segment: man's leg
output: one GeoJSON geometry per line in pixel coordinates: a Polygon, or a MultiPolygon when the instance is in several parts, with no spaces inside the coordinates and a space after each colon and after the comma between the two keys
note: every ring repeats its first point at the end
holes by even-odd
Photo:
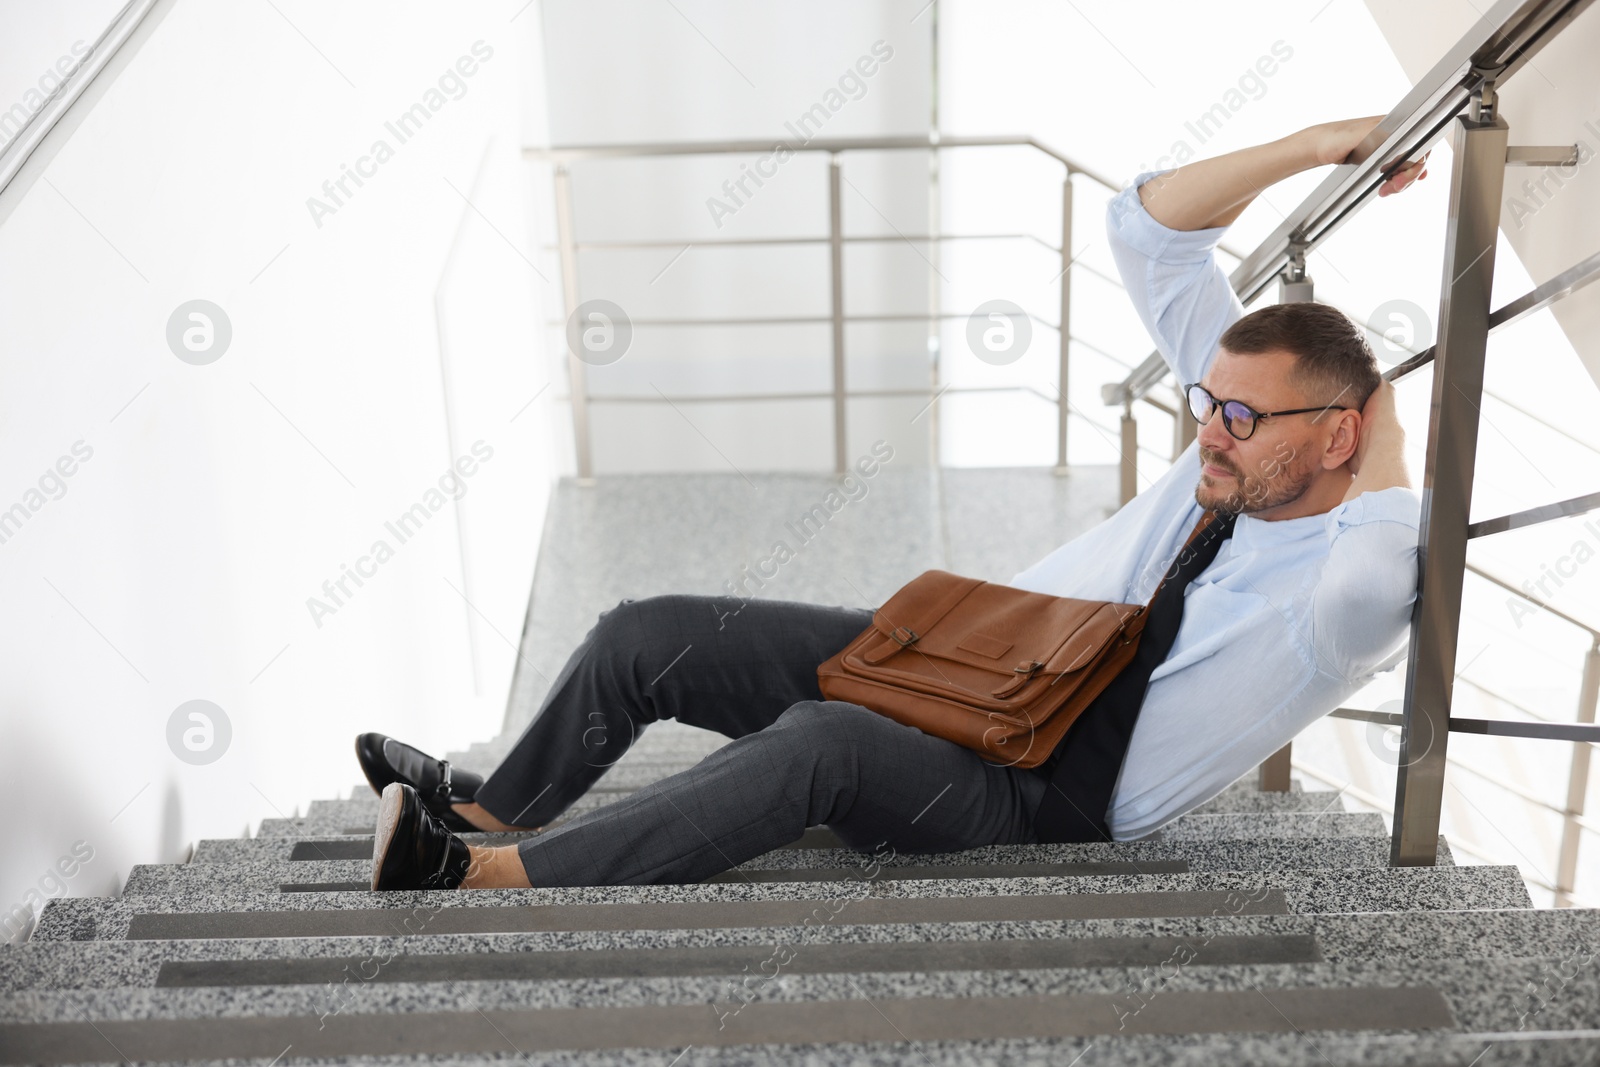
{"type": "Polygon", "coordinates": [[[899,853],[931,852],[1033,841],[1031,818],[1046,785],[1035,773],[990,764],[972,751],[843,701],[803,700],[788,708],[771,726],[735,740],[693,768],[657,782],[610,805],[516,846],[529,884],[538,887],[696,882],[796,840],[808,826],[827,825],[852,848],[869,852],[885,844],[899,853]]]}
{"type": "Polygon", "coordinates": [[[540,710],[505,759],[474,796],[475,803],[505,826],[546,826],[578,798],[626,752],[640,732],[652,722],[668,718],[738,738],[767,727],[795,702],[821,699],[815,668],[871,624],[872,611],[789,601],[691,595],[667,595],[624,601],[603,613],[556,678],[540,710]]]}

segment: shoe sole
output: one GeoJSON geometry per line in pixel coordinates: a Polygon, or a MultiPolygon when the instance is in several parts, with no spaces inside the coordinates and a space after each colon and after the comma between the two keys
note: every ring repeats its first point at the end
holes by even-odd
{"type": "Polygon", "coordinates": [[[380,878],[387,852],[398,824],[402,812],[404,796],[400,783],[392,783],[382,791],[375,831],[371,881],[371,889],[378,892],[380,878]]]}

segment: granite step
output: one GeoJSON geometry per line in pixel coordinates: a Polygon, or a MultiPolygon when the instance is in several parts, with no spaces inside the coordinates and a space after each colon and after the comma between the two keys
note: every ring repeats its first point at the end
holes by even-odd
{"type": "MultiPolygon", "coordinates": [[[[1248,788],[1231,788],[1193,809],[1188,815],[1217,814],[1247,814],[1260,813],[1309,814],[1338,813],[1346,810],[1341,793],[1333,791],[1262,792],[1252,786],[1248,788]]],[[[602,779],[590,792],[606,794],[625,794],[632,791],[633,786],[611,785],[608,779],[602,779]]],[[[374,795],[367,784],[363,782],[351,787],[349,795],[353,800],[374,795]]],[[[579,810],[611,802],[616,796],[596,797],[579,810]]],[[[686,769],[693,764],[685,764],[677,769],[686,769]]]]}
{"type": "MultiPolygon", "coordinates": [[[[304,817],[356,826],[378,818],[378,794],[367,788],[346,800],[311,800],[304,817]]],[[[1382,826],[1382,815],[1367,812],[1361,816],[1331,809],[1325,812],[1329,822],[1338,822],[1341,815],[1345,819],[1362,819],[1377,827],[1382,826]]],[[[655,780],[651,779],[630,786],[629,792],[655,780]]],[[[1168,825],[1168,830],[1188,816],[1182,816],[1168,825]]],[[[1268,813],[1259,815],[1265,820],[1273,816],[1268,813]]],[[[609,782],[611,776],[605,776],[599,782],[609,782]]],[[[1296,795],[1296,793],[1280,793],[1280,795],[1296,795]]],[[[1331,793],[1330,797],[1338,797],[1338,793],[1331,793]]],[[[1317,793],[1310,793],[1310,797],[1317,797],[1317,793]]],[[[1222,813],[1209,813],[1220,817],[1222,813]]],[[[1308,793],[1298,793],[1303,797],[1308,793]]]]}
{"type": "MultiPolygon", "coordinates": [[[[614,767],[622,768],[651,763],[675,763],[693,765],[728,743],[730,739],[713,733],[687,728],[682,736],[655,739],[660,723],[645,732],[622,756],[615,758],[614,767]]],[[[496,769],[509,753],[516,738],[510,738],[502,744],[474,746],[467,750],[446,753],[444,757],[454,765],[485,776],[496,769]]]]}
{"type": "MultiPolygon", "coordinates": [[[[1244,840],[1255,838],[1332,838],[1365,837],[1387,839],[1387,830],[1381,816],[1370,813],[1327,812],[1315,814],[1273,812],[1252,814],[1194,814],[1181,817],[1139,842],[1168,842],[1244,840]]],[[[354,851],[354,838],[371,842],[371,830],[362,834],[259,836],[253,839],[211,839],[199,843],[189,862],[211,863],[233,859],[349,859],[371,854],[354,851]],[[342,841],[346,848],[341,856],[328,855],[320,843],[342,841]]],[[[825,826],[807,829],[791,847],[810,848],[840,848],[843,843],[825,826]]],[[[533,831],[508,834],[463,834],[473,844],[509,844],[529,838],[533,831]]]]}
{"type": "MultiPolygon", "coordinates": [[[[1291,790],[1284,792],[1261,792],[1252,774],[1237,780],[1216,796],[1193,809],[1191,814],[1276,813],[1324,813],[1344,811],[1343,793],[1334,791],[1305,791],[1299,779],[1292,781],[1291,790]]],[[[694,766],[706,752],[664,761],[651,753],[639,758],[637,744],[568,811],[568,816],[613,802],[618,794],[625,794],[652,782],[694,766]]],[[[268,819],[263,821],[259,836],[300,835],[310,831],[300,819],[268,819]]],[[[349,790],[349,800],[370,803],[375,802],[377,796],[366,782],[355,783],[349,790]]],[[[323,805],[342,801],[314,801],[311,814],[324,812],[323,805]]],[[[363,832],[360,825],[340,826],[339,831],[363,832]]],[[[496,764],[490,764],[482,773],[493,769],[496,764]]]]}
{"type": "MultiPolygon", "coordinates": [[[[690,768],[727,743],[729,739],[689,728],[686,732],[694,736],[652,746],[647,743],[654,731],[649,732],[613,763],[593,788],[609,791],[632,789],[690,768]],[[709,740],[698,740],[702,734],[709,740]]],[[[1300,779],[1293,779],[1288,793],[1261,793],[1255,774],[1250,774],[1234,782],[1204,806],[1216,810],[1256,810],[1252,807],[1236,808],[1235,804],[1265,803],[1269,810],[1323,810],[1324,805],[1314,803],[1319,799],[1332,803],[1341,795],[1333,791],[1312,791],[1309,801],[1298,799],[1305,790],[1300,779]]],[[[513,739],[502,744],[494,743],[473,746],[468,751],[447,753],[445,757],[458,766],[485,775],[496,769],[509,750],[513,739]]],[[[370,786],[363,780],[354,784],[349,792],[355,797],[372,794],[370,786]]]]}
{"type": "Polygon", "coordinates": [[[754,989],[714,976],[527,981],[387,983],[344,987],[331,1002],[327,989],[304,985],[256,986],[244,997],[231,987],[32,991],[0,998],[0,1063],[69,1063],[123,1056],[135,1061],[280,1056],[291,1046],[303,1057],[493,1053],[516,1051],[524,1056],[570,1049],[654,1049],[671,1056],[683,1048],[779,1043],[970,1041],[995,1039],[1145,1035],[1448,1032],[1481,1036],[1515,1031],[1533,1019],[1542,1033],[1568,1030],[1591,1036],[1600,1025],[1600,973],[1580,971],[1542,1005],[1507,991],[1542,988],[1569,968],[1564,957],[1497,961],[1493,977],[1475,960],[1394,960],[1211,966],[1195,962],[1144,972],[1092,967],[1015,970],[785,974],[754,989]]]}
{"type": "Polygon", "coordinates": [[[862,925],[841,923],[759,928],[565,931],[481,935],[52,942],[16,946],[0,956],[0,994],[23,990],[212,985],[302,984],[654,976],[678,974],[742,974],[777,945],[798,946],[785,970],[794,973],[1096,966],[1144,967],[1175,959],[1201,963],[1322,962],[1393,959],[1496,959],[1593,957],[1600,949],[1600,912],[1510,909],[1449,912],[1259,915],[862,925]],[[985,956],[988,945],[1003,945],[1002,963],[985,956]]]}
{"type": "MultiPolygon", "coordinates": [[[[1313,815],[1345,813],[1341,795],[1332,791],[1262,793],[1251,788],[1226,791],[1179,819],[1190,819],[1202,815],[1233,814],[1298,814],[1313,815]]],[[[318,814],[288,818],[266,818],[261,820],[257,833],[258,838],[297,838],[372,835],[372,822],[350,822],[336,813],[331,817],[319,807],[318,814]]],[[[557,827],[576,815],[608,805],[632,790],[620,791],[593,790],[578,798],[562,817],[550,825],[557,827]]],[[[359,802],[376,810],[376,796],[364,785],[353,791],[351,801],[320,801],[315,804],[359,802]]],[[[1161,832],[1170,831],[1177,821],[1161,832]]]]}
{"type": "MultiPolygon", "coordinates": [[[[1073,873],[1083,875],[1285,870],[1289,869],[1387,867],[1390,845],[1388,837],[1357,834],[1327,837],[1311,836],[1209,838],[1199,837],[1107,843],[1007,846],[990,846],[953,853],[893,856],[879,860],[877,879],[941,877],[928,871],[949,870],[949,877],[1023,876],[1021,872],[1005,873],[1008,867],[1047,864],[1081,868],[1073,873]]],[[[708,880],[720,882],[857,878],[875,858],[847,849],[776,850],[708,880]]],[[[1436,854],[1437,866],[1448,867],[1455,863],[1447,842],[1440,836],[1436,854]]]]}
{"type": "Polygon", "coordinates": [[[1342,793],[1330,790],[1275,792],[1263,792],[1253,788],[1226,791],[1196,807],[1190,814],[1253,813],[1285,812],[1316,814],[1326,812],[1346,811],[1342,793]]]}
{"type": "MultiPolygon", "coordinates": [[[[349,798],[312,801],[305,815],[294,818],[262,819],[257,836],[335,836],[343,834],[370,834],[376,821],[380,798],[369,791],[349,798]]],[[[1250,826],[1250,832],[1260,832],[1259,827],[1277,825],[1309,827],[1311,832],[1322,833],[1324,826],[1333,827],[1345,822],[1364,823],[1370,833],[1386,833],[1382,816],[1372,813],[1351,813],[1335,809],[1323,809],[1315,812],[1280,811],[1240,812],[1198,812],[1176,818],[1159,832],[1167,837],[1184,832],[1185,821],[1198,818],[1217,820],[1234,819],[1234,824],[1221,821],[1210,824],[1215,826],[1242,825],[1249,819],[1264,820],[1250,826]],[[1305,823],[1299,818],[1324,819],[1324,823],[1305,823]]],[[[575,801],[560,821],[614,802],[625,794],[591,791],[575,801]]],[[[1308,794],[1277,794],[1282,797],[1308,794]]]]}
{"type": "MultiPolygon", "coordinates": [[[[719,734],[671,721],[664,721],[652,725],[641,733],[625,753],[615,761],[615,766],[621,768],[637,763],[660,762],[696,762],[729,743],[731,739],[719,734]]],[[[478,773],[488,773],[506,758],[522,731],[518,730],[505,733],[487,741],[473,743],[465,750],[446,752],[445,757],[455,764],[478,773]]],[[[1251,772],[1230,783],[1225,793],[1258,793],[1259,789],[1257,774],[1251,772]]],[[[1293,776],[1290,782],[1290,792],[1301,792],[1306,788],[1301,777],[1293,776]]]]}
{"type": "Polygon", "coordinates": [[[1382,816],[1375,813],[1357,813],[1324,810],[1316,813],[1273,812],[1191,813],[1177,818],[1152,834],[1136,840],[1165,842],[1248,839],[1252,837],[1297,838],[1390,837],[1387,824],[1382,816]]]}
{"type": "Polygon", "coordinates": [[[1054,878],[741,883],[508,890],[405,892],[252,892],[235,889],[127,898],[58,898],[45,904],[32,941],[388,935],[611,929],[715,928],[789,925],[849,911],[851,924],[1212,915],[1217,913],[1256,914],[1529,908],[1533,905],[1517,867],[1471,866],[1467,867],[1370,868],[1054,878]]]}
{"type": "MultiPolygon", "coordinates": [[[[936,996],[888,989],[864,976],[848,976],[842,989],[796,976],[789,981],[801,999],[772,997],[742,1010],[665,998],[624,1006],[575,998],[527,1006],[516,1000],[517,983],[496,984],[475,1003],[425,996],[408,998],[403,1015],[368,1009],[363,1002],[338,1013],[307,1001],[253,991],[253,1004],[237,1015],[216,1001],[185,1015],[171,1009],[209,1000],[196,990],[146,992],[150,1002],[133,1018],[40,1002],[34,1014],[59,1016],[50,1022],[0,1023],[0,1063],[50,1064],[235,1059],[275,1060],[293,1049],[300,1057],[342,1058],[376,1054],[427,1056],[518,1053],[533,1059],[558,1051],[600,1049],[657,1050],[663,1061],[681,1049],[779,1042],[901,1042],[1116,1034],[1119,994],[1107,988],[1073,988],[1051,993],[1022,993],[991,982],[963,994],[939,985],[935,974],[920,984],[936,996]]],[[[1446,995],[1432,988],[1372,984],[1350,987],[1170,990],[1138,1014],[1133,1032],[1164,1035],[1241,1032],[1456,1030],[1446,995]]],[[[704,998],[719,995],[713,980],[677,980],[683,992],[704,998]]],[[[385,987],[391,997],[403,987],[385,987]]]]}
{"type": "MultiPolygon", "coordinates": [[[[1600,1035],[1531,1036],[1514,1032],[1484,1036],[1451,1033],[1345,1034],[1322,1031],[1312,1041],[1302,1034],[1193,1034],[1174,1037],[1119,1034],[1089,1038],[1061,1038],[784,1045],[755,1045],[693,1049],[692,1067],[786,1067],[797,1064],[837,1067],[971,1067],[975,1064],[1081,1065],[1090,1067],[1215,1067],[1220,1064],[1283,1067],[1530,1067],[1591,1067],[1600,1060],[1600,1035]]],[[[625,1067],[639,1062],[637,1053],[626,1050],[564,1054],[560,1062],[578,1067],[625,1067]]],[[[363,1056],[358,1062],[371,1067],[409,1067],[414,1061],[363,1056]]],[[[351,1060],[301,1060],[317,1067],[342,1067],[351,1060]]],[[[436,1060],[460,1067],[483,1062],[483,1058],[436,1060]]]]}
{"type": "MultiPolygon", "coordinates": [[[[1289,838],[992,846],[952,853],[873,856],[845,849],[785,849],[766,854],[706,879],[706,883],[767,882],[832,882],[845,880],[956,879],[967,877],[1088,877],[1210,871],[1249,871],[1318,868],[1387,867],[1390,846],[1387,838],[1362,836],[1339,838],[1289,838]]],[[[231,888],[261,891],[364,891],[371,886],[371,858],[363,860],[206,863],[138,865],[131,870],[122,891],[130,897],[186,892],[214,892],[231,888]]],[[[1448,845],[1440,838],[1438,860],[1441,867],[1453,864],[1448,845]]]]}
{"type": "MultiPolygon", "coordinates": [[[[693,1057],[679,1061],[682,1067],[880,1067],[904,1064],[913,1067],[971,1067],[976,1064],[1082,1065],[1086,1067],[1212,1067],[1219,1064],[1287,1067],[1591,1067],[1600,1060],[1600,1036],[1570,1032],[1556,1036],[1515,1032],[1467,1034],[1434,1031],[1397,1034],[1370,1032],[1349,1034],[1321,1031],[1312,1040],[1303,1034],[1281,1033],[1154,1035],[1123,1034],[1062,1038],[1005,1038],[988,1040],[809,1044],[756,1044],[692,1048],[693,1057]]],[[[417,1067],[419,1060],[411,1055],[292,1058],[300,1067],[417,1067]]],[[[632,1067],[642,1061],[636,1049],[567,1052],[556,1061],[574,1067],[632,1067]]],[[[486,1063],[526,1064],[527,1060],[507,1043],[499,1053],[428,1057],[429,1067],[474,1067],[486,1063]]],[[[238,1060],[188,1060],[187,1063],[237,1067],[238,1060]]],[[[650,1059],[674,1067],[670,1052],[650,1059]]]]}
{"type": "MultiPolygon", "coordinates": [[[[363,835],[326,836],[315,838],[278,837],[204,839],[197,844],[188,862],[201,864],[243,862],[291,862],[370,859],[373,849],[373,837],[370,832],[363,835]]],[[[843,844],[828,827],[814,827],[805,831],[799,840],[784,848],[843,848],[843,844]]],[[[493,846],[514,844],[535,836],[537,831],[507,833],[473,833],[460,835],[468,844],[493,846]]]]}
{"type": "MultiPolygon", "coordinates": [[[[694,767],[700,760],[686,758],[681,760],[638,762],[629,764],[617,763],[590,786],[591,791],[626,794],[644,786],[694,767]]],[[[374,798],[378,795],[367,782],[363,781],[351,785],[349,792],[350,799],[374,798]]]]}
{"type": "MultiPolygon", "coordinates": [[[[1194,809],[1195,813],[1267,812],[1305,812],[1344,811],[1342,794],[1331,790],[1308,791],[1297,789],[1285,792],[1261,792],[1252,780],[1242,780],[1194,809]]],[[[593,792],[625,794],[643,786],[694,767],[702,757],[696,754],[675,759],[652,758],[630,761],[626,755],[590,787],[593,792]]],[[[358,799],[376,795],[367,782],[353,783],[348,792],[349,798],[358,799]]]]}
{"type": "MultiPolygon", "coordinates": [[[[285,837],[289,838],[372,835],[379,798],[368,789],[348,800],[317,800],[310,803],[306,816],[262,818],[257,831],[257,837],[285,837]]],[[[577,815],[609,805],[626,794],[592,790],[575,801],[551,826],[558,826],[577,815]]]]}

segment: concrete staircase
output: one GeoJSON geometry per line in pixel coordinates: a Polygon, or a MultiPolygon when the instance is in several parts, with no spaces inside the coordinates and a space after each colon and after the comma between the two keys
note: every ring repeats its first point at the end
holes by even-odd
{"type": "MultiPolygon", "coordinates": [[[[1335,793],[1262,794],[1245,780],[1148,840],[1114,844],[996,847],[938,856],[865,856],[841,849],[826,828],[702,885],[378,894],[363,891],[369,872],[374,797],[319,802],[300,820],[267,820],[256,839],[201,841],[188,863],[135,867],[120,898],[53,900],[29,943],[0,952],[0,1064],[125,1061],[448,1062],[955,1064],[980,1063],[1571,1064],[1600,1062],[1600,921],[1585,911],[1534,911],[1515,867],[1454,866],[1442,840],[1437,868],[1389,869],[1383,820],[1345,811],[1335,793]]],[[[690,765],[720,740],[665,723],[648,732],[587,799],[591,806],[690,765]]],[[[453,755],[467,767],[496,757],[487,748],[453,755]]]]}
{"type": "MultiPolygon", "coordinates": [[[[120,898],[52,900],[29,943],[0,950],[0,1063],[189,1062],[711,1064],[1279,1064],[1311,1067],[1526,1064],[1557,1066],[1600,1063],[1600,919],[1588,911],[1535,911],[1515,867],[1456,866],[1442,840],[1436,868],[1390,869],[1382,819],[1346,811],[1336,792],[1261,793],[1245,780],[1147,840],[1114,844],[1000,847],[939,856],[865,856],[844,850],[825,828],[702,885],[372,895],[367,886],[377,801],[363,783],[348,800],[315,801],[301,818],[263,820],[254,839],[200,841],[187,863],[135,867],[120,898]]],[[[519,676],[505,735],[450,757],[468,770],[492,770],[597,612],[626,596],[692,590],[710,594],[832,479],[797,475],[730,477],[614,478],[586,490],[563,484],[553,501],[521,659],[538,667],[519,676]]],[[[1100,518],[1115,495],[1114,472],[926,471],[882,471],[869,499],[852,504],[765,594],[829,604],[881,596],[928,565],[1001,580],[1100,518]],[[1003,531],[981,519],[1003,503],[1015,520],[1003,531]]],[[[724,739],[669,722],[653,726],[567,817],[598,806],[699,761],[724,739]]]]}

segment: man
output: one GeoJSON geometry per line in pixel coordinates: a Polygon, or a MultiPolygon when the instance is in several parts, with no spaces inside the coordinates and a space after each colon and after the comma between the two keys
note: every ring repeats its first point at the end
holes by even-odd
{"type": "MultiPolygon", "coordinates": [[[[1140,647],[1152,662],[1127,677],[1123,708],[1101,696],[1039,769],[993,765],[975,752],[848,703],[821,700],[815,669],[870,624],[871,610],[756,599],[726,618],[711,596],[665,596],[623,601],[601,616],[554,682],[541,710],[496,772],[481,780],[376,733],[357,740],[362,767],[383,797],[375,841],[373,889],[637,884],[699,881],[797,839],[808,826],[827,825],[851,848],[933,853],[996,844],[1139,838],[1211,798],[1399,658],[1415,592],[1418,500],[1408,487],[1391,386],[1383,382],[1359,326],[1331,307],[1310,303],[1271,306],[1246,316],[1212,250],[1260,189],[1308,168],[1342,162],[1381,117],[1316,125],[1271,143],[1137,177],[1109,203],[1108,238],[1128,293],[1200,422],[1197,440],[1162,477],[1106,521],[1013,577],[1011,585],[1054,595],[1121,602],[1149,601],[1165,573],[1181,576],[1158,595],[1140,647]],[[668,717],[735,738],[696,766],[514,846],[471,849],[450,831],[534,829],[549,824],[592,784],[647,725],[668,717]],[[1103,778],[1102,811],[1085,811],[1080,781],[1103,778]],[[1091,731],[1124,731],[1098,760],[1091,731]],[[1204,556],[1182,551],[1204,516],[1204,556]],[[1160,644],[1150,636],[1160,620],[1169,630],[1160,644]]],[[[1425,176],[1426,155],[1383,182],[1380,197],[1425,176]]]]}

